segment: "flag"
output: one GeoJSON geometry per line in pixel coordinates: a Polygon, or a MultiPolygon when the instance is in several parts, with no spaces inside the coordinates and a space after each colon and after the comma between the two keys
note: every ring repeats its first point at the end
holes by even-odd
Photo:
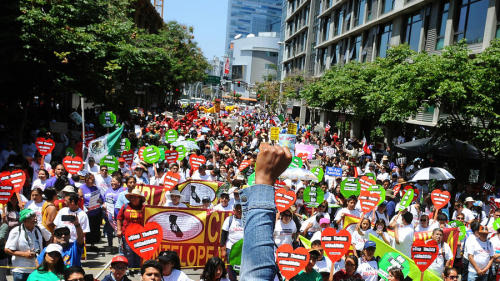
{"type": "Polygon", "coordinates": [[[367,155],[371,155],[371,151],[369,147],[368,146],[366,139],[366,137],[363,137],[363,150],[366,156],[367,155]]]}
{"type": "MultiPolygon", "coordinates": [[[[370,234],[368,239],[376,243],[376,249],[374,255],[376,257],[383,257],[383,255],[389,252],[395,252],[399,254],[403,257],[409,262],[410,266],[410,270],[408,275],[412,280],[417,281],[421,280],[421,272],[412,259],[406,256],[389,245],[383,241],[374,236],[375,235],[370,234]]],[[[422,280],[429,281],[441,281],[442,279],[429,270],[424,271],[424,276],[422,280]]]]}
{"type": "Polygon", "coordinates": [[[88,146],[88,151],[86,160],[87,162],[89,157],[93,157],[98,164],[100,159],[106,155],[110,155],[119,156],[118,150],[122,133],[124,128],[123,124],[122,126],[114,131],[91,141],[88,146]]]}
{"type": "MultiPolygon", "coordinates": [[[[452,264],[453,264],[458,245],[459,239],[460,230],[457,228],[444,228],[443,231],[443,241],[445,241],[449,246],[451,250],[452,254],[452,259],[451,257],[452,264]]],[[[432,239],[432,232],[434,231],[427,231],[423,232],[416,232],[414,236],[414,240],[427,240],[432,239]]]]}
{"type": "Polygon", "coordinates": [[[276,125],[280,124],[279,125],[283,122],[279,117],[275,116],[272,118],[272,120],[275,124],[276,125]]]}

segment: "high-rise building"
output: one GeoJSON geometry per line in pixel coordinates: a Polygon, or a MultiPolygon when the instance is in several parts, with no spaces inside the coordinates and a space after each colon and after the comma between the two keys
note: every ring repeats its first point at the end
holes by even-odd
{"type": "Polygon", "coordinates": [[[440,52],[445,46],[454,44],[464,38],[474,54],[480,52],[489,46],[491,39],[500,38],[500,0],[285,0],[287,8],[282,11],[286,14],[285,25],[285,34],[282,67],[282,79],[288,75],[299,74],[319,77],[332,66],[353,61],[372,61],[379,57],[385,57],[390,46],[406,43],[415,51],[433,53],[440,52]]]}
{"type": "Polygon", "coordinates": [[[260,32],[276,32],[279,34],[281,26],[282,8],[282,4],[283,0],[228,0],[228,10],[225,46],[226,54],[231,54],[231,42],[236,35],[240,34],[244,37],[249,34],[253,34],[257,35],[260,32]]]}

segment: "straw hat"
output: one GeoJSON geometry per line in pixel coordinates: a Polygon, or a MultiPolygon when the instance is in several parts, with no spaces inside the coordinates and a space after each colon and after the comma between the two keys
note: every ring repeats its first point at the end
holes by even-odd
{"type": "Polygon", "coordinates": [[[145,201],[145,197],[142,192],[138,189],[133,189],[132,191],[125,195],[126,199],[128,199],[130,201],[132,196],[136,196],[140,197],[142,201],[145,201]]]}

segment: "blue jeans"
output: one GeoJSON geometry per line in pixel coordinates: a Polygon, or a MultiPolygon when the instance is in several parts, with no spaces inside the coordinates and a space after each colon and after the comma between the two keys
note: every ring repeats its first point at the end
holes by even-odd
{"type": "Polygon", "coordinates": [[[276,214],[276,209],[274,199],[275,194],[273,186],[265,185],[255,185],[245,189],[241,192],[240,199],[242,203],[244,231],[244,240],[242,250],[240,277],[242,281],[251,280],[273,280],[276,274],[275,253],[273,236],[276,214]]]}
{"type": "Polygon", "coordinates": [[[131,268],[135,268],[136,271],[140,266],[141,258],[133,251],[127,243],[124,236],[122,236],[122,240],[123,254],[128,260],[128,267],[131,268]]]}
{"type": "Polygon", "coordinates": [[[468,271],[468,281],[487,281],[488,279],[488,273],[484,274],[486,275],[478,276],[477,272],[468,271]]]}
{"type": "Polygon", "coordinates": [[[13,274],[13,280],[16,281],[25,281],[27,280],[29,275],[31,274],[29,273],[20,273],[15,272],[11,273],[13,274]]]}

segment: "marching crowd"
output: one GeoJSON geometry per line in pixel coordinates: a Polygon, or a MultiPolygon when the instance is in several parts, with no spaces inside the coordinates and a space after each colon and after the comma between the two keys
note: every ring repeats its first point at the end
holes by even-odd
{"type": "MultiPolygon", "coordinates": [[[[267,184],[273,186],[277,176],[272,173],[273,165],[265,172],[259,166],[263,144],[272,142],[270,128],[279,127],[281,133],[287,133],[287,122],[256,108],[233,112],[222,120],[193,111],[181,118],[174,118],[165,114],[136,111],[125,120],[122,136],[130,141],[134,156],[131,166],[120,156],[118,169],[111,173],[108,166],[99,164],[99,159],[85,156],[83,168],[76,174],[68,174],[61,160],[70,151],[83,157],[81,139],[37,127],[27,133],[21,151],[16,151],[12,140],[4,139],[0,153],[1,171],[24,170],[27,177],[23,189],[13,194],[3,207],[0,233],[0,281],[5,280],[10,265],[14,281],[37,280],[87,280],[81,266],[84,253],[103,251],[96,247],[104,234],[109,246],[104,250],[116,255],[112,260],[110,273],[103,280],[120,281],[139,274],[143,280],[190,280],[182,270],[179,255],[174,251],[159,252],[157,259],[145,261],[133,251],[124,239],[124,230],[132,223],[144,224],[145,195],[136,187],[140,184],[163,185],[168,172],[178,174],[178,184],[190,179],[222,182],[231,187],[218,192],[218,202],[213,205],[209,198],[201,198],[203,208],[214,211],[232,211],[234,215],[225,219],[222,228],[220,257],[209,258],[199,279],[204,280],[258,280],[245,276],[251,268],[258,268],[259,259],[271,258],[275,262],[275,255],[245,257],[245,247],[259,244],[259,240],[253,241],[250,218],[253,209],[247,209],[244,195],[252,175],[259,179],[264,172],[273,174],[267,184]],[[176,148],[164,139],[168,129],[176,130],[181,140],[193,139],[198,147],[189,151],[183,160],[168,164],[166,160],[152,165],[140,159],[138,151],[141,146],[164,145],[171,151],[176,148]],[[232,246],[244,237],[241,273],[227,263],[232,246]],[[35,147],[36,137],[53,138],[55,147],[51,154],[42,156],[35,147]],[[194,170],[187,160],[191,154],[204,156],[207,161],[194,170]],[[113,245],[113,237],[119,237],[120,245],[113,245]],[[243,161],[249,164],[240,170],[243,161]],[[256,264],[249,265],[249,260],[255,260],[256,264]]],[[[410,159],[393,152],[390,145],[385,147],[368,146],[359,140],[339,137],[335,127],[303,125],[296,130],[295,143],[314,146],[314,154],[302,163],[304,169],[333,167],[341,169],[341,175],[326,174],[319,180],[280,179],[282,186],[296,194],[296,201],[290,208],[278,213],[272,218],[271,241],[273,252],[282,245],[289,244],[294,248],[308,246],[310,263],[292,280],[380,280],[378,264],[379,258],[374,255],[378,244],[369,239],[373,235],[410,258],[412,244],[418,233],[431,233],[429,238],[435,240],[439,246],[438,256],[428,269],[444,280],[496,280],[500,258],[500,229],[494,223],[500,216],[500,209],[495,205],[495,191],[477,190],[476,186],[451,180],[410,182],[412,174],[422,167],[446,165],[429,159],[410,159]],[[369,175],[385,190],[385,198],[372,212],[362,214],[358,196],[343,197],[341,185],[344,179],[369,175]],[[348,230],[352,239],[351,249],[342,259],[333,263],[325,256],[321,241],[321,231],[329,227],[348,230]],[[444,207],[436,210],[429,195],[435,189],[451,192],[451,201],[444,207]],[[464,236],[453,249],[445,238],[447,229],[454,227],[462,224],[464,236]],[[312,206],[304,194],[309,186],[316,186],[324,192],[324,201],[312,206]],[[401,204],[406,185],[414,189],[414,198],[408,206],[401,204]]],[[[174,187],[158,204],[169,207],[187,207],[185,197],[174,187]]],[[[388,280],[409,280],[398,267],[388,270],[388,280]]],[[[276,265],[264,280],[283,280],[276,265]]],[[[105,132],[89,122],[86,129],[105,132]]],[[[271,194],[273,215],[275,210],[271,194]]]]}

